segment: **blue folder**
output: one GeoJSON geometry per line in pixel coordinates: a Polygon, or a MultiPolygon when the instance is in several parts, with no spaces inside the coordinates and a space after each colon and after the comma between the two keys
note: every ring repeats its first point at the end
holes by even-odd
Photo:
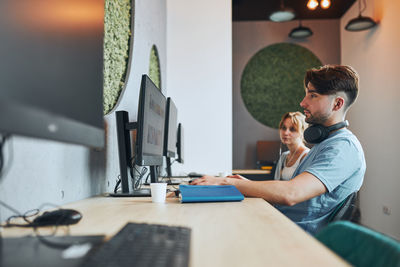
{"type": "Polygon", "coordinates": [[[180,198],[182,203],[198,202],[214,202],[235,201],[242,201],[244,198],[243,194],[233,185],[213,185],[209,186],[193,185],[179,185],[180,194],[180,198]]]}

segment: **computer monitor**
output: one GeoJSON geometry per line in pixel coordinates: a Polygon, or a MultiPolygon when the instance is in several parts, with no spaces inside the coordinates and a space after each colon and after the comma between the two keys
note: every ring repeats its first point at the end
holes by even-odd
{"type": "MultiPolygon", "coordinates": [[[[1,0],[0,6],[0,134],[13,134],[79,144],[100,148],[104,146],[103,91],[103,59],[104,5],[103,1],[90,2],[95,7],[91,9],[90,18],[82,18],[78,16],[54,15],[61,8],[58,1],[34,0],[17,1],[13,0],[1,0]]],[[[62,1],[65,9],[72,6],[78,10],[82,8],[88,8],[88,3],[62,1]]]]}
{"type": "Polygon", "coordinates": [[[162,165],[163,161],[164,134],[166,98],[147,75],[143,75],[141,82],[137,121],[135,122],[129,122],[128,112],[124,111],[116,111],[117,132],[120,172],[121,185],[122,193],[111,194],[111,196],[150,196],[150,191],[145,189],[135,190],[128,176],[128,171],[135,167],[133,165],[150,167],[151,182],[158,182],[158,175],[156,167],[162,165]],[[136,130],[136,140],[134,148],[134,153],[131,153],[131,135],[129,131],[136,130]]]}
{"type": "Polygon", "coordinates": [[[140,166],[161,166],[163,161],[164,135],[166,109],[166,98],[162,93],[147,75],[142,75],[139,103],[137,136],[136,149],[136,164],[140,166]]]}
{"type": "Polygon", "coordinates": [[[163,153],[166,158],[166,169],[168,177],[172,177],[171,164],[171,158],[174,158],[176,154],[177,132],[177,110],[176,106],[170,97],[167,99],[166,112],[165,128],[164,135],[164,151],[163,153]]]}
{"type": "Polygon", "coordinates": [[[176,143],[177,148],[177,152],[178,156],[177,161],[180,163],[184,163],[184,132],[183,128],[182,123],[180,123],[178,124],[177,135],[177,145],[176,143]]]}

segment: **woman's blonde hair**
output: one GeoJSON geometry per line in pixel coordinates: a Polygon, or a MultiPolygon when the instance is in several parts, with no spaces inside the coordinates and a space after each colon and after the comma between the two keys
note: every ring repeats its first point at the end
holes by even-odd
{"type": "Polygon", "coordinates": [[[286,119],[289,118],[293,124],[297,132],[298,131],[302,136],[304,131],[308,125],[305,121],[305,115],[304,115],[300,112],[296,111],[298,112],[288,112],[283,115],[281,120],[279,124],[279,129],[281,129],[283,128],[283,124],[286,119]]]}

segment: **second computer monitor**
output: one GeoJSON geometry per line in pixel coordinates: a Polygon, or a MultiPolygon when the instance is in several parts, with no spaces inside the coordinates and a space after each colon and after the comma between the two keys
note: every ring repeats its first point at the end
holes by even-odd
{"type": "Polygon", "coordinates": [[[166,100],[165,96],[161,92],[146,74],[142,76],[138,114],[137,137],[136,164],[140,166],[158,166],[162,165],[163,159],[164,137],[165,114],[166,100]]]}
{"type": "Polygon", "coordinates": [[[177,134],[176,130],[177,128],[177,110],[176,106],[173,101],[169,96],[167,100],[166,111],[165,129],[164,140],[164,156],[171,158],[174,158],[176,154],[176,150],[177,134]]]}
{"type": "Polygon", "coordinates": [[[178,156],[177,160],[179,163],[183,163],[184,161],[184,144],[183,140],[184,138],[184,134],[183,127],[181,123],[179,123],[177,133],[177,145],[176,143],[177,148],[177,152],[178,156]]]}

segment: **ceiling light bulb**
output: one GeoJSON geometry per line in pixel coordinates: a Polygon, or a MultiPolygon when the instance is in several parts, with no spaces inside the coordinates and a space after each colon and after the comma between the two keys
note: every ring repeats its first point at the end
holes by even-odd
{"type": "Polygon", "coordinates": [[[307,4],[307,7],[311,10],[315,10],[317,7],[319,5],[317,0],[309,0],[307,4]]]}
{"type": "Polygon", "coordinates": [[[324,10],[325,9],[329,8],[331,4],[330,0],[322,0],[321,2],[321,6],[324,10]]]}

